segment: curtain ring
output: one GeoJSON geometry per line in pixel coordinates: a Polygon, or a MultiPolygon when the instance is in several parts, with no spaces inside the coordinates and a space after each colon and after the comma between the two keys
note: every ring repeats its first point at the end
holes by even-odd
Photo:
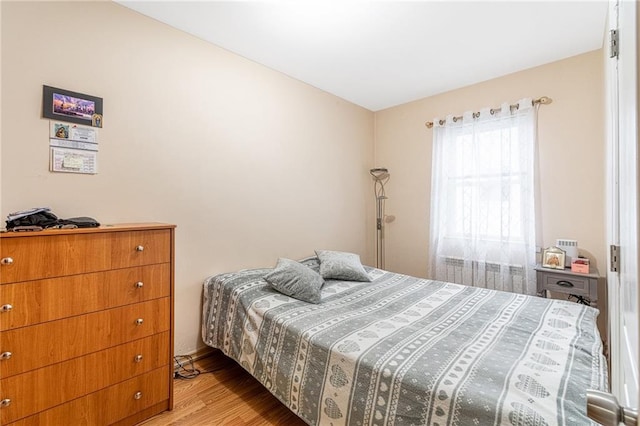
{"type": "Polygon", "coordinates": [[[437,122],[441,125],[441,126],[445,124],[445,120],[441,119],[437,122]]]}
{"type": "Polygon", "coordinates": [[[474,119],[476,119],[480,117],[480,112],[474,112],[472,115],[474,119]]]}
{"type": "Polygon", "coordinates": [[[456,123],[458,119],[457,117],[453,117],[453,122],[456,123]]]}
{"type": "Polygon", "coordinates": [[[493,115],[494,115],[496,111],[492,108],[491,110],[490,108],[490,114],[493,115]]]}

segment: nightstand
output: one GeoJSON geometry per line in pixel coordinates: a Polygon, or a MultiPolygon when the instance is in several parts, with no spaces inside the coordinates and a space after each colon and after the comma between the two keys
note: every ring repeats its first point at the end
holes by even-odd
{"type": "Polygon", "coordinates": [[[537,282],[537,292],[539,296],[546,297],[547,291],[550,291],[572,295],[580,296],[589,300],[591,306],[596,307],[598,298],[597,293],[597,285],[599,274],[595,267],[590,267],[590,274],[584,274],[572,272],[569,268],[562,269],[555,269],[545,268],[540,265],[535,266],[537,282]]]}

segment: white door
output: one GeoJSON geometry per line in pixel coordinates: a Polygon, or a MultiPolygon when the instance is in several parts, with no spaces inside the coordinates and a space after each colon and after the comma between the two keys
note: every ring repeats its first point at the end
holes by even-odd
{"type": "Polygon", "coordinates": [[[620,52],[618,61],[619,107],[619,152],[620,156],[619,167],[620,266],[619,281],[620,331],[621,377],[616,378],[621,386],[619,397],[625,406],[638,408],[640,400],[639,391],[639,365],[640,343],[639,334],[638,249],[638,98],[637,71],[637,5],[635,1],[620,1],[618,11],[618,29],[620,37],[620,52]]]}
{"type": "Polygon", "coordinates": [[[617,28],[619,37],[619,56],[609,60],[608,76],[609,100],[609,153],[608,218],[609,243],[619,247],[619,266],[617,272],[608,271],[611,370],[612,391],[622,406],[637,409],[640,405],[639,382],[640,328],[638,278],[639,267],[638,248],[638,198],[639,194],[638,181],[638,127],[639,117],[637,63],[637,6],[635,1],[621,0],[610,8],[610,28],[617,28]]]}

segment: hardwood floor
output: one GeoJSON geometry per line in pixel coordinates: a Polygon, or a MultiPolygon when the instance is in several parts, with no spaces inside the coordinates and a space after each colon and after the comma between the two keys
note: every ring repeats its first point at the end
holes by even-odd
{"type": "Polygon", "coordinates": [[[215,370],[215,372],[202,374],[193,379],[174,379],[174,411],[165,412],[140,424],[147,426],[183,425],[188,426],[224,425],[235,426],[249,425],[253,426],[270,425],[302,426],[306,424],[281,403],[256,380],[236,363],[216,350],[213,355],[196,362],[196,367],[201,370],[215,370]]]}

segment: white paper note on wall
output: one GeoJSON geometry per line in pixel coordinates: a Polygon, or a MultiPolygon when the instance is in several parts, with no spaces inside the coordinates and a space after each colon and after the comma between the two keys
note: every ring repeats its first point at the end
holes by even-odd
{"type": "Polygon", "coordinates": [[[53,147],[70,148],[86,150],[94,151],[98,151],[98,144],[67,140],[50,138],[50,146],[53,147]]]}
{"type": "Polygon", "coordinates": [[[97,174],[97,152],[73,149],[55,147],[51,147],[50,166],[50,171],[55,172],[77,173],[86,174],[97,174]]]}

